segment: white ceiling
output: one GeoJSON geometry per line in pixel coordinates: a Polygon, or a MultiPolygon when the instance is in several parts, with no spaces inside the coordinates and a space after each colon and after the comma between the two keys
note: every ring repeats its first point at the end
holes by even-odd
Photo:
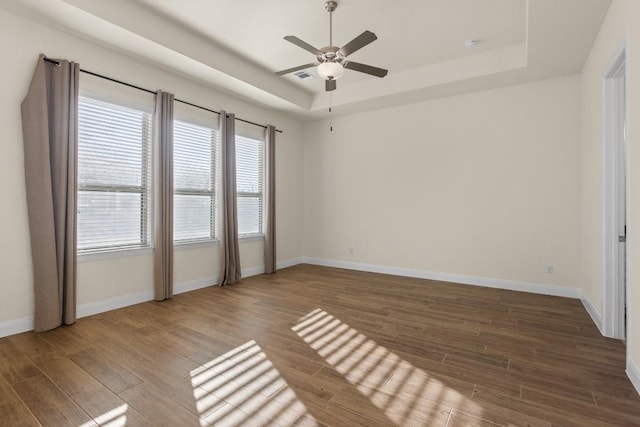
{"type": "MultiPolygon", "coordinates": [[[[331,101],[337,114],[353,112],[580,72],[610,4],[610,0],[340,0],[334,15],[334,44],[342,46],[366,29],[373,31],[379,39],[349,57],[355,61],[389,69],[389,75],[382,79],[349,70],[339,80],[331,101]],[[469,39],[482,40],[475,49],[466,49],[464,42],[469,39]]],[[[294,35],[319,48],[328,45],[329,16],[320,0],[167,0],[4,0],[0,7],[117,48],[255,102],[287,111],[304,119],[323,116],[330,101],[321,79],[301,80],[294,76],[277,77],[273,72],[314,61],[313,55],[282,39],[286,35],[294,35]]]]}
{"type": "MultiPolygon", "coordinates": [[[[393,2],[386,0],[338,0],[338,7],[334,14],[334,41],[337,46],[342,46],[365,30],[373,31],[378,37],[377,41],[353,55],[352,60],[386,68],[395,73],[471,54],[523,43],[526,38],[526,0],[405,0],[393,2]],[[473,50],[466,49],[464,42],[469,39],[485,40],[473,50]]],[[[274,2],[259,0],[223,0],[214,2],[197,0],[134,0],[200,33],[204,36],[271,71],[276,71],[311,62],[315,60],[314,55],[284,40],[284,35],[295,35],[318,48],[329,46],[329,15],[321,0],[281,0],[274,2]]],[[[289,75],[291,81],[314,93],[325,91],[323,81],[304,81],[289,75]]],[[[362,73],[348,72],[341,78],[340,86],[367,79],[375,79],[362,73]]]]}

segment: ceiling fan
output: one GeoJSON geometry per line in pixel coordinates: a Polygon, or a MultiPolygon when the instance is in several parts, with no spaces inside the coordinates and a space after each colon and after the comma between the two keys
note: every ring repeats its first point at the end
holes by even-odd
{"type": "Polygon", "coordinates": [[[345,68],[382,78],[387,75],[388,70],[347,60],[347,57],[377,39],[377,37],[373,32],[365,31],[354,39],[341,48],[333,46],[332,31],[332,13],[338,6],[337,1],[325,1],[324,6],[330,14],[330,23],[329,46],[319,49],[294,36],[285,36],[284,39],[316,55],[316,61],[314,62],[280,71],[275,73],[277,75],[283,75],[317,66],[317,73],[326,80],[325,85],[326,91],[332,91],[336,89],[336,81],[343,73],[345,68]]]}

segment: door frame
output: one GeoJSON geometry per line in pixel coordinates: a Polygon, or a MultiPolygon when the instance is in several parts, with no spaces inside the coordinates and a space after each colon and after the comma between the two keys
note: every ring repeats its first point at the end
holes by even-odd
{"type": "Polygon", "coordinates": [[[623,146],[619,147],[620,133],[620,125],[621,113],[624,114],[624,128],[628,127],[628,85],[625,80],[628,75],[627,44],[625,40],[617,50],[603,76],[603,97],[604,103],[603,116],[603,186],[604,190],[603,205],[604,232],[603,237],[604,260],[603,279],[602,332],[605,336],[621,339],[626,339],[625,305],[627,300],[626,287],[620,277],[628,278],[628,264],[626,260],[626,250],[629,240],[622,246],[617,240],[624,225],[628,225],[629,213],[629,166],[627,138],[623,138],[623,146]],[[624,213],[627,224],[621,225],[621,205],[623,201],[619,190],[620,184],[624,185],[624,213]],[[621,181],[620,165],[624,168],[624,182],[621,181]]]}

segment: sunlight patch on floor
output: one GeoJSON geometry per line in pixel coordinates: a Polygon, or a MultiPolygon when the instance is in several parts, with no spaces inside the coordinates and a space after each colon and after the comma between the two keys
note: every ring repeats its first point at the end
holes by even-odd
{"type": "Polygon", "coordinates": [[[84,427],[95,426],[95,422],[96,423],[101,426],[108,427],[125,427],[127,423],[126,413],[128,409],[128,404],[124,404],[97,417],[95,417],[93,421],[88,422],[81,425],[78,427],[84,427]]]}
{"type": "Polygon", "coordinates": [[[377,408],[384,412],[388,419],[397,425],[413,425],[417,423],[424,425],[445,425],[452,409],[469,411],[471,413],[482,413],[481,407],[457,391],[392,352],[322,309],[316,309],[301,319],[299,323],[292,328],[299,336],[377,408]]]}
{"type": "Polygon", "coordinates": [[[297,397],[257,343],[252,340],[190,372],[197,410],[200,416],[201,426],[219,425],[230,426],[257,425],[290,425],[296,422],[311,426],[318,425],[305,406],[297,397]]]}

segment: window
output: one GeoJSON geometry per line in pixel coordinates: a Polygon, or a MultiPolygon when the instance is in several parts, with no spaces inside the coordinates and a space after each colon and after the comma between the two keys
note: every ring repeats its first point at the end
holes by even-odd
{"type": "Polygon", "coordinates": [[[79,252],[86,252],[149,246],[150,162],[151,116],[149,112],[97,100],[82,96],[79,100],[78,123],[78,218],[77,243],[79,252]]]}
{"type": "Polygon", "coordinates": [[[210,240],[215,238],[216,197],[216,167],[218,144],[218,131],[207,127],[176,120],[174,124],[174,242],[181,242],[210,240]]]}
{"type": "Polygon", "coordinates": [[[237,198],[238,230],[240,236],[258,235],[263,233],[263,192],[264,162],[264,141],[244,137],[236,135],[236,172],[237,198]]]}

